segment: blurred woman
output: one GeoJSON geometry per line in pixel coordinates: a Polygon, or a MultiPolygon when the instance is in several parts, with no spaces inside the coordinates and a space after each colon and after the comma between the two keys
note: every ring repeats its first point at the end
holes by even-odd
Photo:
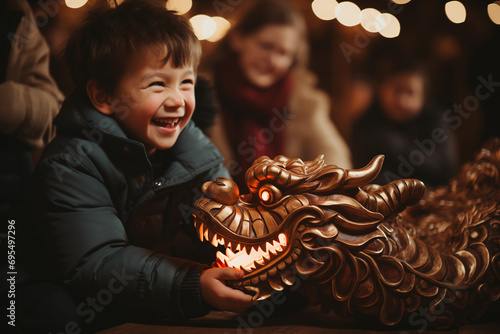
{"type": "Polygon", "coordinates": [[[212,58],[211,67],[213,71],[214,82],[222,113],[211,133],[211,138],[226,159],[226,165],[240,188],[244,182],[244,173],[256,157],[266,155],[272,158],[280,154],[304,160],[311,160],[323,153],[327,163],[347,168],[351,166],[350,153],[347,145],[330,119],[330,102],[327,95],[315,87],[316,77],[307,69],[308,55],[305,23],[301,15],[287,3],[275,0],[259,1],[244,14],[235,26],[221,42],[212,58]]]}

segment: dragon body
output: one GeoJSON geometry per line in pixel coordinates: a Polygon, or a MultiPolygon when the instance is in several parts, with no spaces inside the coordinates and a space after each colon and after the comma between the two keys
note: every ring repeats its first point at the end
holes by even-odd
{"type": "Polygon", "coordinates": [[[370,184],[380,171],[384,156],[377,156],[364,168],[356,170],[343,169],[333,165],[325,165],[321,157],[309,162],[279,156],[274,159],[260,157],[245,173],[249,194],[239,195],[238,187],[230,179],[220,178],[203,186],[204,197],[195,202],[195,226],[201,240],[208,240],[215,246],[224,245],[227,254],[218,253],[216,265],[240,268],[245,271],[244,277],[234,283],[234,287],[253,294],[255,300],[265,300],[273,293],[300,282],[300,288],[314,304],[320,304],[325,311],[333,310],[340,315],[372,319],[387,325],[416,322],[423,316],[431,327],[446,328],[477,318],[484,314],[489,304],[498,300],[500,295],[500,139],[488,143],[476,156],[474,161],[466,164],[449,184],[426,193],[424,183],[414,179],[397,180],[382,186],[370,184]]]}

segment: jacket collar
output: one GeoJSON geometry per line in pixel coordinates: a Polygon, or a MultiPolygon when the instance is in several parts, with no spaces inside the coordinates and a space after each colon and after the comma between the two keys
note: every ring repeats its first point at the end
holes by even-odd
{"type": "Polygon", "coordinates": [[[56,118],[55,122],[58,127],[58,131],[66,132],[74,134],[78,132],[82,133],[82,129],[94,129],[115,137],[122,138],[128,138],[118,123],[114,118],[100,113],[91,103],[87,96],[76,92],[73,92],[64,102],[60,112],[56,118]]]}

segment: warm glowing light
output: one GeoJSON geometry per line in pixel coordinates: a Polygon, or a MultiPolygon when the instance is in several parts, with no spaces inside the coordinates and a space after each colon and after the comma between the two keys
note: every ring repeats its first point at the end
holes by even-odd
{"type": "Polygon", "coordinates": [[[500,1],[497,1],[497,2],[489,4],[487,8],[488,15],[493,23],[500,25],[500,1]]]}
{"type": "MultiPolygon", "coordinates": [[[[264,265],[266,261],[271,259],[271,255],[276,255],[281,252],[283,252],[287,244],[287,239],[284,233],[280,233],[278,236],[278,240],[274,240],[272,242],[266,242],[265,246],[261,247],[254,247],[238,244],[235,249],[238,253],[234,253],[230,248],[229,243],[226,249],[226,255],[221,252],[217,252],[217,263],[219,267],[227,267],[240,268],[249,271],[256,269],[256,264],[260,265],[264,265]]],[[[216,245],[221,243],[216,234],[214,235],[212,244],[216,247],[216,245]]]]}
{"type": "Polygon", "coordinates": [[[370,32],[375,33],[380,31],[381,29],[376,23],[376,19],[381,13],[377,10],[373,8],[366,8],[361,11],[361,24],[364,29],[370,32]]]}
{"type": "Polygon", "coordinates": [[[269,201],[269,200],[271,197],[270,193],[268,192],[270,191],[262,191],[261,196],[262,201],[265,202],[269,201]]]}
{"type": "Polygon", "coordinates": [[[397,4],[402,5],[407,3],[411,1],[412,0],[393,0],[391,1],[397,4]]]}
{"type": "Polygon", "coordinates": [[[207,40],[211,42],[215,42],[219,40],[224,37],[227,33],[231,26],[230,22],[224,18],[219,16],[212,17],[216,24],[216,29],[215,31],[207,40]]]}
{"type": "Polygon", "coordinates": [[[313,12],[319,19],[324,20],[326,21],[335,19],[335,8],[337,7],[338,3],[337,1],[333,0],[314,0],[311,5],[313,12]]]}
{"type": "Polygon", "coordinates": [[[192,7],[192,0],[168,0],[166,4],[166,8],[169,10],[175,11],[179,14],[181,15],[187,13],[192,7]]]}
{"type": "Polygon", "coordinates": [[[237,243],[233,245],[223,237],[212,231],[202,222],[198,220],[195,215],[195,220],[194,224],[201,241],[209,241],[215,248],[222,244],[226,249],[226,255],[221,252],[217,252],[217,265],[220,267],[227,267],[240,268],[249,271],[256,269],[256,265],[265,265],[266,261],[270,261],[272,256],[276,256],[286,250],[287,242],[287,238],[285,234],[281,233],[274,239],[263,244],[252,246],[247,244],[237,243]]]}
{"type": "Polygon", "coordinates": [[[76,9],[81,7],[85,5],[88,1],[89,0],[65,0],[66,6],[70,8],[76,9]]]}
{"type": "Polygon", "coordinates": [[[216,29],[216,23],[211,17],[202,14],[194,16],[190,19],[190,22],[196,35],[199,40],[204,40],[210,37],[215,33],[216,29]]]}
{"type": "Polygon", "coordinates": [[[454,23],[459,24],[464,22],[466,18],[466,9],[464,5],[459,1],[450,1],[446,3],[445,8],[445,12],[449,20],[454,23]]]}
{"type": "Polygon", "coordinates": [[[397,18],[393,15],[389,13],[383,13],[376,18],[376,25],[380,28],[379,32],[383,37],[390,38],[394,38],[399,36],[401,28],[400,24],[397,18]]]}
{"type": "Polygon", "coordinates": [[[286,246],[287,242],[286,235],[284,233],[280,233],[278,237],[279,241],[281,245],[286,246]]]}
{"type": "Polygon", "coordinates": [[[345,1],[338,4],[335,9],[335,14],[338,21],[342,24],[346,26],[354,26],[360,23],[361,19],[361,10],[357,5],[349,1],[345,1]]]}

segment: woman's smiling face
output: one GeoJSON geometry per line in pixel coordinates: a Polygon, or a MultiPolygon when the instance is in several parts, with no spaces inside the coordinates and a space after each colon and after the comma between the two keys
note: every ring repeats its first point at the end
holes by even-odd
{"type": "Polygon", "coordinates": [[[294,27],[286,25],[277,25],[273,24],[264,27],[254,33],[247,36],[242,36],[237,33],[233,36],[232,43],[232,47],[239,55],[239,62],[243,72],[248,81],[259,88],[268,88],[285,76],[291,68],[296,57],[299,41],[298,32],[294,27]]]}
{"type": "Polygon", "coordinates": [[[114,101],[127,101],[127,110],[123,111],[123,104],[119,114],[117,109],[114,116],[130,137],[144,144],[149,156],[158,149],[164,150],[172,147],[192,116],[195,107],[194,86],[196,78],[193,66],[173,67],[171,58],[165,63],[163,53],[155,54],[149,50],[145,50],[130,57],[127,69],[119,81],[112,99],[114,101]]]}

